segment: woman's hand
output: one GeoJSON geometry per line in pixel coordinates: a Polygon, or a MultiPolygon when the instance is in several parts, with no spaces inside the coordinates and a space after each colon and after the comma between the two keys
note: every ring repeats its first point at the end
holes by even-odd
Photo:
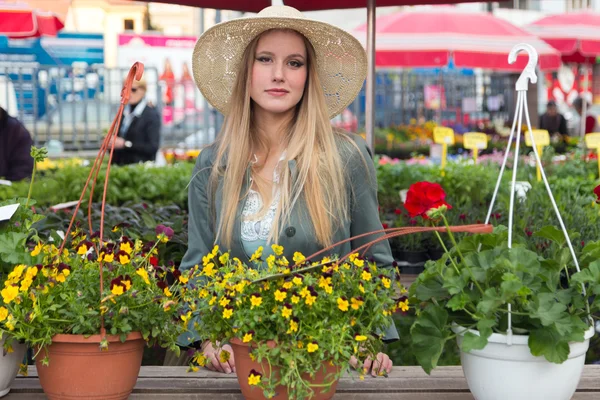
{"type": "MultiPolygon", "coordinates": [[[[369,357],[362,363],[362,367],[366,374],[370,371],[372,376],[375,377],[381,375],[385,375],[391,372],[393,365],[392,361],[389,356],[383,353],[378,353],[375,360],[373,360],[369,357]]],[[[359,369],[359,364],[357,359],[353,355],[350,360],[350,364],[354,369],[359,369]]]]}
{"type": "Polygon", "coordinates": [[[206,368],[212,371],[214,371],[228,374],[232,372],[236,372],[234,356],[232,348],[229,344],[223,345],[221,348],[218,343],[216,349],[213,345],[208,339],[202,345],[202,350],[204,355],[207,359],[206,368]],[[225,362],[221,362],[220,358],[222,351],[227,351],[230,355],[228,360],[225,362]]]}

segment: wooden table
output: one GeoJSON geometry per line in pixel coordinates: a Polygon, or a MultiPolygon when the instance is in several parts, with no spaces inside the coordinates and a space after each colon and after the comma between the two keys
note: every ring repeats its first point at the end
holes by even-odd
{"type": "MultiPolygon", "coordinates": [[[[376,378],[366,377],[363,382],[356,378],[347,377],[341,380],[334,400],[473,400],[473,396],[469,392],[461,367],[439,367],[429,376],[419,367],[395,367],[389,378],[376,378]]],[[[215,373],[205,370],[194,373],[186,373],[186,367],[154,367],[148,366],[141,369],[137,384],[130,399],[153,400],[242,400],[236,376],[215,373]]],[[[38,381],[34,367],[30,367],[28,377],[18,377],[11,392],[5,399],[12,400],[39,400],[45,398],[38,381]]],[[[588,365],[585,370],[573,400],[585,400],[600,399],[600,366],[588,365]]]]}

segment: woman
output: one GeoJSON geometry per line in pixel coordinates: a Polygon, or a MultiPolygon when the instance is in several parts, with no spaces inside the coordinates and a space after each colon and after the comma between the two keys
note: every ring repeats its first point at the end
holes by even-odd
{"type": "MultiPolygon", "coordinates": [[[[346,32],[327,24],[306,19],[295,9],[283,5],[265,8],[257,16],[225,22],[210,29],[199,39],[194,51],[193,66],[194,79],[207,100],[226,116],[223,128],[216,142],[202,151],[197,161],[189,191],[189,248],[181,264],[182,269],[194,267],[217,244],[247,263],[251,254],[260,246],[268,250],[273,242],[284,247],[284,255],[291,260],[296,250],[308,256],[332,244],[357,235],[382,229],[378,214],[376,177],[371,156],[362,138],[331,130],[330,119],[344,110],[358,94],[364,81],[366,69],[366,55],[359,42],[346,32]]],[[[235,371],[235,360],[220,364],[216,344],[205,342],[201,344],[211,369],[224,372],[235,371]]],[[[391,265],[392,259],[388,241],[372,246],[369,255],[380,265],[391,265]]],[[[392,364],[388,356],[380,353],[375,361],[366,360],[363,365],[375,375],[382,370],[391,371],[392,364]]],[[[330,253],[343,255],[378,236],[372,236],[335,247],[330,253]]],[[[392,325],[383,340],[396,340],[398,335],[392,325]]],[[[200,340],[199,336],[186,335],[185,345],[200,340]]],[[[223,348],[232,353],[226,344],[223,348]]]]}

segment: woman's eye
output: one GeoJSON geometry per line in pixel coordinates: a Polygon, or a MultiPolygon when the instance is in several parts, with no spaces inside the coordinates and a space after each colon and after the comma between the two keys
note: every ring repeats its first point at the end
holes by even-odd
{"type": "Polygon", "coordinates": [[[261,56],[256,58],[259,62],[267,62],[271,61],[270,57],[265,56],[261,56]]]}
{"type": "Polygon", "coordinates": [[[298,61],[290,61],[290,65],[295,68],[299,68],[303,66],[304,64],[302,62],[298,61]]]}

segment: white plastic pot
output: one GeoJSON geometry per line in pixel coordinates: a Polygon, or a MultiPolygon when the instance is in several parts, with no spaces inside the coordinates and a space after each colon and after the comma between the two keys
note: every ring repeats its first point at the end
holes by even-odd
{"type": "Polygon", "coordinates": [[[12,385],[17,375],[20,365],[24,358],[27,347],[25,344],[21,344],[15,341],[12,345],[13,352],[5,355],[3,349],[5,339],[0,340],[0,397],[6,396],[10,391],[12,385]]]}
{"type": "MultiPolygon", "coordinates": [[[[528,345],[528,335],[512,335],[512,345],[507,344],[508,335],[493,333],[488,340],[488,344],[483,350],[474,350],[467,353],[461,350],[461,362],[469,388],[476,400],[570,400],[576,389],[582,374],[590,339],[594,334],[594,326],[585,333],[583,342],[571,342],[569,358],[562,364],[549,363],[544,357],[536,357],[531,354],[528,345]]],[[[453,330],[457,334],[457,340],[460,348],[463,339],[462,335],[468,331],[456,325],[453,330]]],[[[475,335],[479,332],[471,330],[475,335]]]]}

